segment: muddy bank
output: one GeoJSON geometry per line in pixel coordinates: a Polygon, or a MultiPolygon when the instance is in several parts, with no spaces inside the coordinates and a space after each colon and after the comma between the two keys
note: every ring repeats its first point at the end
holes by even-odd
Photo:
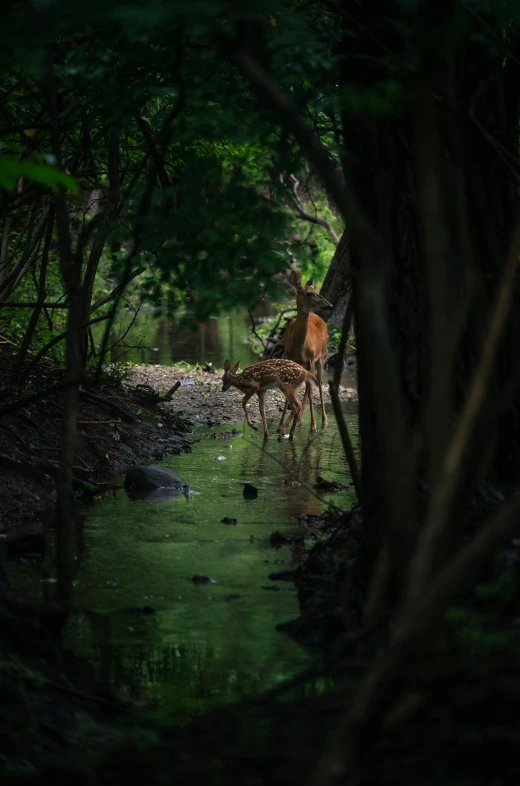
{"type": "MultiPolygon", "coordinates": [[[[81,395],[79,417],[79,441],[74,468],[78,498],[92,491],[87,484],[96,484],[136,463],[148,463],[191,449],[191,441],[187,434],[193,427],[193,422],[170,407],[154,403],[141,389],[129,384],[122,384],[114,378],[105,377],[99,386],[83,388],[81,395]]],[[[38,398],[26,405],[0,417],[0,532],[6,532],[9,528],[38,521],[46,525],[52,518],[61,436],[62,393],[50,391],[62,374],[58,366],[48,364],[32,375],[23,396],[38,393],[38,398]]],[[[16,399],[6,386],[12,356],[4,351],[0,356],[2,375],[0,379],[0,411],[16,399]]]]}

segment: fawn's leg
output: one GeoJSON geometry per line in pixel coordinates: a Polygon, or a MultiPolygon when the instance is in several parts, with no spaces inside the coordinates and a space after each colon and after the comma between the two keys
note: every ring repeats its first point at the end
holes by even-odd
{"type": "Polygon", "coordinates": [[[246,407],[247,402],[249,401],[256,391],[253,387],[246,393],[242,401],[242,406],[244,410],[246,422],[254,431],[258,430],[256,426],[251,422],[248,411],[246,407]]]}
{"type": "Polygon", "coordinates": [[[257,393],[259,404],[259,408],[264,430],[264,439],[268,439],[268,430],[266,418],[265,413],[265,390],[258,390],[257,393]]]}
{"type": "Polygon", "coordinates": [[[282,414],[281,419],[277,428],[277,433],[282,434],[282,436],[285,431],[284,424],[285,413],[286,413],[288,402],[286,397],[284,404],[284,408],[282,414]]]}
{"type": "Polygon", "coordinates": [[[316,376],[318,380],[320,397],[322,413],[322,428],[326,427],[328,423],[325,407],[324,401],[322,381],[323,363],[323,359],[321,358],[316,361],[316,376]]]}

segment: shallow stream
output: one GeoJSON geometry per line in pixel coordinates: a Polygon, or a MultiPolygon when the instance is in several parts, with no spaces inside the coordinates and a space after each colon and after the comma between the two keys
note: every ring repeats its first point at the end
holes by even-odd
{"type": "MultiPolygon", "coordinates": [[[[66,631],[65,642],[93,663],[102,681],[110,681],[119,692],[159,703],[167,714],[186,719],[209,706],[258,694],[300,671],[311,660],[308,652],[275,627],[299,615],[296,591],[292,582],[269,579],[269,574],[293,568],[300,554],[290,547],[273,548],[269,537],[275,530],[304,532],[297,518],[322,511],[327,502],[346,508],[352,503],[352,492],[328,493],[319,498],[295,481],[295,476],[311,486],[320,474],[328,480],[348,481],[346,464],[334,418],[329,411],[329,427],[309,440],[308,414],[294,441],[270,439],[264,447],[263,440],[244,426],[199,430],[193,452],[163,461],[185,479],[196,493],[188,501],[184,496],[132,501],[121,487],[84,508],[77,529],[77,571],[72,614],[66,631]],[[243,499],[243,483],[250,482],[259,490],[257,499],[243,499]],[[217,583],[196,584],[191,580],[196,573],[208,576],[217,583]],[[224,517],[238,520],[235,526],[222,523],[224,517]]],[[[17,561],[6,563],[11,597],[31,601],[54,593],[54,548],[51,542],[42,563],[17,561]]],[[[347,414],[353,435],[357,432],[355,413],[347,414]]]]}

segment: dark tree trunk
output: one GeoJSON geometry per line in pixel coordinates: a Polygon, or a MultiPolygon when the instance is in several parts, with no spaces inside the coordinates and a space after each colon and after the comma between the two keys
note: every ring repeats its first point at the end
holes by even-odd
{"type": "Polygon", "coordinates": [[[64,393],[60,464],[57,485],[57,494],[55,514],[56,530],[56,539],[57,587],[59,600],[69,604],[72,593],[73,569],[73,533],[72,520],[74,501],[74,482],[73,467],[77,444],[77,417],[79,402],[79,387],[83,372],[82,342],[84,331],[82,320],[81,260],[72,254],[65,194],[60,194],[55,196],[61,273],[67,290],[68,310],[66,344],[66,387],[64,393]]]}
{"type": "MultiPolygon", "coordinates": [[[[518,58],[512,58],[504,68],[501,56],[474,42],[455,58],[449,83],[436,86],[445,154],[460,165],[468,214],[475,283],[469,323],[462,340],[455,371],[455,402],[460,405],[473,371],[487,317],[510,242],[517,212],[518,124],[520,105],[518,58]]],[[[428,306],[419,233],[411,125],[407,114],[388,117],[354,113],[349,108],[342,119],[350,165],[346,174],[362,201],[364,207],[391,252],[387,280],[388,314],[411,426],[416,424],[429,382],[428,306]]],[[[373,0],[356,7],[357,29],[370,31],[352,38],[349,30],[342,44],[343,62],[340,77],[344,87],[368,88],[386,77],[380,49],[381,43],[397,54],[401,47],[386,4],[373,0]]],[[[366,381],[372,372],[371,354],[354,313],[357,334],[360,432],[362,451],[362,482],[365,502],[371,507],[363,512],[369,529],[384,519],[385,503],[382,482],[381,456],[373,424],[374,405],[366,381]]],[[[509,391],[495,446],[494,475],[501,480],[516,480],[518,473],[518,449],[520,442],[520,400],[513,393],[513,376],[520,335],[520,309],[514,310],[503,349],[497,361],[496,395],[509,391]]],[[[355,248],[351,252],[354,298],[356,290],[355,270],[360,267],[355,248]]],[[[321,289],[325,297],[331,300],[335,276],[321,289]]],[[[467,293],[461,289],[461,307],[467,293]]]]}
{"type": "MultiPolygon", "coordinates": [[[[520,107],[519,78],[520,40],[516,40],[513,55],[504,67],[502,59],[482,46],[473,43],[457,61],[457,86],[461,108],[465,111],[464,146],[470,228],[477,271],[481,284],[471,316],[468,333],[462,349],[459,365],[460,388],[465,389],[486,325],[488,311],[498,285],[518,215],[518,174],[520,167],[518,152],[518,138],[520,107]]],[[[504,411],[500,421],[496,441],[493,474],[499,481],[516,482],[519,476],[520,420],[520,398],[514,387],[518,380],[517,357],[520,338],[520,308],[513,307],[502,349],[497,360],[495,394],[503,403],[504,411]]],[[[514,301],[518,303],[518,288],[514,301]]]]}
{"type": "Polygon", "coordinates": [[[341,328],[348,303],[351,286],[350,251],[350,233],[345,229],[335,250],[333,258],[322,286],[321,293],[328,301],[334,305],[334,310],[323,317],[330,327],[341,328]]]}
{"type": "MultiPolygon", "coordinates": [[[[422,383],[422,356],[425,340],[423,291],[420,282],[412,153],[408,118],[398,116],[381,116],[345,109],[342,119],[348,165],[345,175],[359,198],[374,227],[378,230],[387,251],[385,275],[386,315],[390,328],[391,341],[396,355],[400,385],[405,395],[407,416],[411,423],[417,417],[422,383]]],[[[381,449],[378,429],[374,421],[378,408],[378,393],[373,384],[374,369],[377,363],[370,333],[359,311],[359,272],[361,268],[360,250],[353,242],[351,255],[359,398],[359,428],[361,449],[363,512],[367,540],[363,563],[372,563],[379,547],[381,526],[386,519],[390,504],[386,467],[388,459],[381,449]]],[[[363,91],[385,78],[386,67],[381,61],[381,39],[398,53],[400,46],[387,15],[387,4],[370,0],[356,7],[357,26],[355,38],[347,30],[341,49],[340,81],[346,89],[363,91]]],[[[388,412],[389,423],[395,413],[388,412]]]]}

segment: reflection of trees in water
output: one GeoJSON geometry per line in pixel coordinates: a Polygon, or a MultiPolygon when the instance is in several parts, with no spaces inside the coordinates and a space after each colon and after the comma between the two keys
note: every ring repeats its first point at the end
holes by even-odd
{"type": "Polygon", "coordinates": [[[186,360],[193,363],[200,363],[214,360],[219,361],[221,353],[221,347],[219,326],[216,318],[200,322],[171,322],[167,320],[158,320],[155,342],[155,346],[159,348],[158,362],[176,362],[180,360],[186,360]]]}
{"type": "MultiPolygon", "coordinates": [[[[240,637],[232,657],[210,642],[201,642],[186,644],[158,643],[157,638],[162,635],[152,617],[146,619],[146,630],[140,630],[142,621],[134,615],[103,615],[87,612],[77,617],[77,623],[80,628],[84,619],[88,620],[90,629],[89,644],[90,660],[98,664],[100,682],[105,685],[111,684],[117,692],[137,698],[150,698],[150,694],[159,695],[172,712],[185,714],[207,705],[212,696],[219,701],[236,699],[263,691],[273,684],[273,661],[259,657],[253,669],[249,660],[241,657],[240,637]],[[140,637],[140,643],[125,641],[123,632],[129,626],[136,628],[134,635],[140,637]]],[[[287,669],[287,673],[280,675],[286,678],[292,676],[295,670],[287,669]]],[[[249,649],[249,637],[242,638],[249,649]]]]}
{"type": "MultiPolygon", "coordinates": [[[[125,318],[111,332],[111,361],[126,360],[138,363],[170,364],[174,362],[183,361],[191,363],[201,363],[212,362],[215,366],[222,367],[225,359],[229,357],[241,361],[242,368],[259,360],[249,345],[251,322],[247,309],[239,308],[227,313],[198,322],[190,314],[177,319],[155,319],[149,314],[141,313],[133,326],[122,342],[122,346],[117,345],[118,337],[122,335],[129,320],[125,318]]],[[[269,317],[275,309],[270,301],[262,301],[251,311],[254,317],[269,317]]],[[[100,327],[95,335],[101,334],[100,327]]]]}

